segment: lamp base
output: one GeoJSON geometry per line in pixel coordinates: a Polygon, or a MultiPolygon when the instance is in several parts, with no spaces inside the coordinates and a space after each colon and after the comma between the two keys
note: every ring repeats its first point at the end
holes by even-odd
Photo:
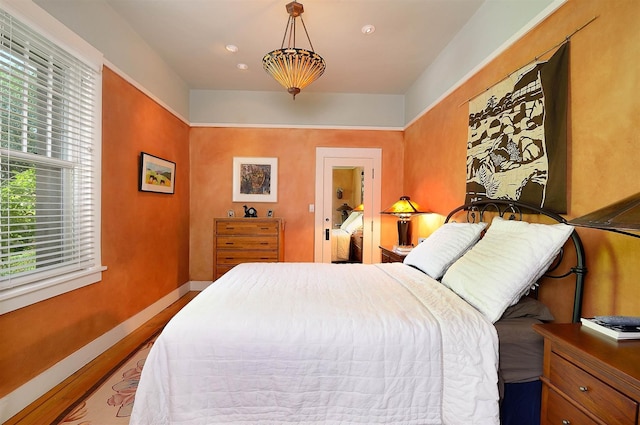
{"type": "Polygon", "coordinates": [[[398,233],[398,247],[411,247],[411,224],[410,220],[405,220],[399,219],[397,223],[398,233]]]}
{"type": "Polygon", "coordinates": [[[411,251],[414,247],[413,245],[405,245],[403,246],[394,246],[393,250],[396,252],[403,253],[407,253],[411,251]]]}

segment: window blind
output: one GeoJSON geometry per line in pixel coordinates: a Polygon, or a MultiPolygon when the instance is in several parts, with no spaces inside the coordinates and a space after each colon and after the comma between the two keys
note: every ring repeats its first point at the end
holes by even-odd
{"type": "Polygon", "coordinates": [[[96,178],[99,172],[95,149],[97,73],[84,63],[16,19],[5,11],[0,10],[0,292],[22,287],[46,285],[48,280],[72,273],[99,267],[99,219],[99,203],[96,178]]]}

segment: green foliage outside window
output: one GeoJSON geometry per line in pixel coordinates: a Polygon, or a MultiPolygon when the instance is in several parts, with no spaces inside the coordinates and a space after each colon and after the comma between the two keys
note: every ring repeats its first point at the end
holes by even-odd
{"type": "Polygon", "coordinates": [[[15,273],[16,269],[22,271],[35,269],[35,257],[34,242],[36,226],[36,173],[34,168],[28,168],[9,176],[3,171],[2,185],[0,187],[0,202],[2,206],[0,213],[0,232],[2,236],[0,246],[2,261],[0,269],[0,275],[15,273]],[[12,247],[8,248],[8,240],[14,240],[12,247]],[[12,272],[8,273],[11,266],[12,272]],[[21,241],[17,245],[15,241],[21,241]]]}

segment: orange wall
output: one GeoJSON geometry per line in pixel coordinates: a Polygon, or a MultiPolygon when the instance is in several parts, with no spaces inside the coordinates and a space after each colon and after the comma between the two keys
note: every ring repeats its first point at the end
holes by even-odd
{"type": "MultiPolygon", "coordinates": [[[[243,216],[243,203],[232,203],[232,165],[234,156],[265,157],[278,157],[278,203],[252,203],[260,216],[265,216],[268,209],[272,209],[275,216],[285,218],[285,262],[314,261],[314,214],[308,211],[308,205],[315,203],[315,147],[335,147],[382,148],[382,205],[391,204],[401,196],[402,181],[398,181],[397,170],[402,169],[402,131],[383,131],[295,129],[199,128],[192,128],[191,133],[191,237],[190,264],[192,280],[212,280],[213,276],[213,217],[226,216],[227,210],[234,209],[236,216],[243,216]]],[[[383,219],[382,243],[393,244],[397,237],[394,233],[393,220],[383,219]]]]}
{"type": "Polygon", "coordinates": [[[103,142],[102,213],[102,261],[108,268],[100,282],[4,315],[0,315],[0,375],[0,396],[5,395],[188,281],[189,189],[189,160],[188,143],[189,127],[105,67],[103,75],[103,142]],[[137,192],[139,151],[143,151],[177,162],[177,177],[174,195],[137,192]]]}
{"type": "MultiPolygon", "coordinates": [[[[640,2],[633,0],[570,0],[551,16],[494,60],[405,131],[405,189],[433,211],[443,214],[464,201],[468,110],[468,100],[557,44],[593,18],[598,18],[571,38],[570,59],[568,169],[568,219],[577,217],[640,191],[638,166],[640,139],[640,101],[637,95],[640,91],[640,2]]],[[[640,283],[638,279],[640,272],[640,240],[597,230],[578,229],[585,245],[588,270],[583,308],[584,315],[615,314],[640,315],[640,283]]],[[[546,301],[554,304],[555,292],[542,293],[546,301]]],[[[421,235],[432,231],[418,219],[421,235]]]]}

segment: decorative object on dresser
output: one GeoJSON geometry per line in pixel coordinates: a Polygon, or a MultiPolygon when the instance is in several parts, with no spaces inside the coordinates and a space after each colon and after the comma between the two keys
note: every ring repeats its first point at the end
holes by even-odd
{"type": "Polygon", "coordinates": [[[381,263],[403,262],[406,257],[410,251],[398,251],[391,247],[379,246],[381,250],[381,263]]]}
{"type": "Polygon", "coordinates": [[[236,265],[241,263],[254,262],[284,262],[284,223],[282,218],[214,218],[213,261],[214,265],[213,274],[214,280],[217,279],[236,265]]]}
{"type": "Polygon", "coordinates": [[[418,204],[410,200],[410,196],[402,196],[398,201],[388,208],[381,212],[383,214],[389,214],[396,215],[398,218],[397,228],[398,226],[398,248],[401,250],[408,249],[412,246],[411,241],[411,225],[410,221],[412,215],[425,213],[420,210],[418,204]]]}
{"type": "Polygon", "coordinates": [[[614,342],[610,339],[580,324],[544,324],[534,326],[534,330],[544,337],[544,358],[541,424],[618,425],[638,425],[638,406],[640,402],[640,341],[633,340],[614,342]]]}
{"type": "Polygon", "coordinates": [[[247,205],[243,205],[244,211],[245,213],[244,217],[247,218],[257,218],[257,211],[256,209],[252,207],[248,207],[247,205]]]}

